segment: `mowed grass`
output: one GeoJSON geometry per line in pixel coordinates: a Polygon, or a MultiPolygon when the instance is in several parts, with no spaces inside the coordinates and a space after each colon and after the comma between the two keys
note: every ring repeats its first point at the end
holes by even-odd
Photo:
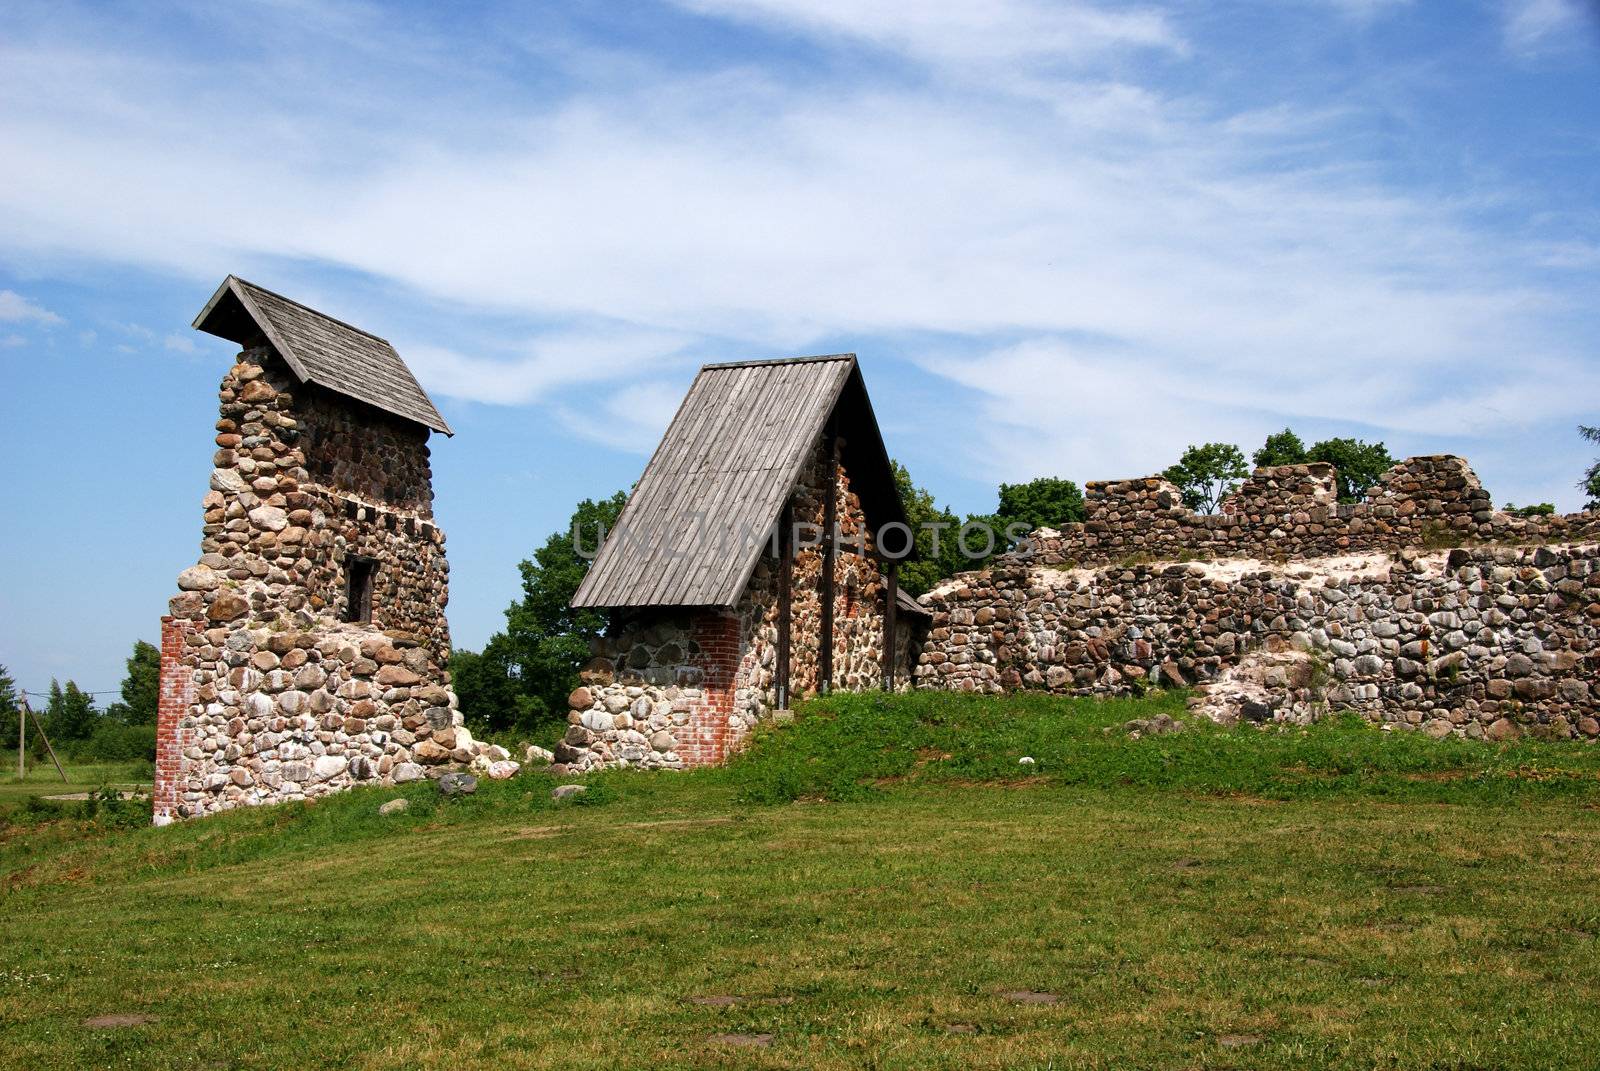
{"type": "Polygon", "coordinates": [[[0,829],[0,1066],[43,1068],[537,1068],[1594,1067],[1600,1046],[1599,784],[1596,751],[1579,745],[1442,743],[1338,722],[1289,733],[1207,730],[1130,740],[1103,727],[1182,706],[1174,697],[1122,702],[845,697],[813,705],[728,769],[683,775],[604,774],[576,807],[549,800],[550,779],[530,774],[454,802],[415,786],[409,812],[382,820],[375,811],[395,790],[357,791],[313,805],[259,809],[172,828],[108,831],[84,820],[0,829]],[[139,1025],[91,1028],[83,1020],[113,1014],[151,1017],[139,1025]]]}
{"type": "Polygon", "coordinates": [[[117,763],[81,763],[63,760],[63,764],[67,777],[66,782],[47,757],[29,760],[25,776],[17,778],[16,752],[0,750],[0,805],[32,797],[90,792],[105,786],[149,789],[153,769],[150,762],[117,763]]]}

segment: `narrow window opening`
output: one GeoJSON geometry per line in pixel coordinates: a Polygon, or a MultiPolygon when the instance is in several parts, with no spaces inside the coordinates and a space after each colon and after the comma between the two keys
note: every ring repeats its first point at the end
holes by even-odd
{"type": "Polygon", "coordinates": [[[372,619],[372,605],[373,583],[377,564],[373,559],[352,556],[347,563],[347,594],[344,621],[352,623],[370,623],[372,619]]]}

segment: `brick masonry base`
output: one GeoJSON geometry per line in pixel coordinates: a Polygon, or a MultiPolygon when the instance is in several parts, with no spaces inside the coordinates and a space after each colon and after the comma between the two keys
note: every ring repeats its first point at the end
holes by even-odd
{"type": "Polygon", "coordinates": [[[185,643],[185,626],[170,615],[162,618],[161,635],[160,677],[157,720],[155,774],[152,795],[154,825],[165,825],[176,819],[182,779],[182,749],[179,737],[179,726],[190,705],[193,691],[191,674],[183,659],[185,643]]]}
{"type": "Polygon", "coordinates": [[[695,617],[691,635],[701,650],[702,696],[692,702],[689,722],[680,730],[677,751],[686,767],[714,765],[723,761],[744,737],[744,727],[735,724],[734,708],[736,675],[740,657],[740,624],[737,615],[706,613],[695,617]]]}

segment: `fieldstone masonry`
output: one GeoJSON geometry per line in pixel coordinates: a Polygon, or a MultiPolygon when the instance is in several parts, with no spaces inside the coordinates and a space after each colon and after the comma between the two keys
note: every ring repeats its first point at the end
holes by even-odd
{"type": "MultiPolygon", "coordinates": [[[[593,657],[581,674],[583,685],[569,696],[569,729],[556,751],[556,772],[615,766],[674,769],[719,763],[740,746],[757,724],[773,716],[778,644],[778,561],[768,548],[737,606],[731,610],[699,609],[636,614],[593,642],[593,657]]],[[[794,488],[789,507],[799,535],[791,567],[791,691],[797,695],[819,691],[823,554],[821,546],[827,473],[836,472],[838,548],[834,563],[833,690],[881,688],[884,605],[887,593],[861,503],[837,445],[833,466],[819,437],[794,488]]],[[[911,687],[914,624],[902,618],[897,624],[902,661],[896,676],[900,689],[911,687]]]]}
{"type": "Polygon", "coordinates": [[[1162,477],[1088,483],[1085,521],[1054,530],[1042,529],[1031,538],[1032,561],[1045,565],[1102,565],[1138,558],[1152,560],[1256,557],[1271,560],[1412,547],[1449,547],[1481,542],[1561,542],[1600,537],[1600,514],[1522,518],[1498,510],[1465,459],[1450,454],[1408,458],[1385,473],[1361,503],[1338,503],[1333,465],[1320,463],[1259,468],[1214,515],[1198,515],[1184,507],[1178,488],[1162,477]]]}
{"type": "Polygon", "coordinates": [[[1509,737],[1528,730],[1557,737],[1600,736],[1600,513],[1523,520],[1497,511],[1463,458],[1409,458],[1390,471],[1362,504],[1337,504],[1330,465],[1261,468],[1216,517],[1198,517],[1178,504],[1176,489],[1161,478],[1090,484],[1087,522],[1032,536],[1034,556],[1002,558],[993,569],[957,576],[921,600],[935,615],[916,670],[919,687],[991,692],[1030,688],[1077,694],[1130,694],[1152,686],[1197,686],[1196,708],[1220,720],[1305,721],[1344,708],[1397,727],[1422,727],[1434,735],[1509,737]]]}
{"type": "Polygon", "coordinates": [[[154,813],[157,824],[239,806],[319,796],[362,782],[402,782],[423,777],[428,768],[470,763],[486,750],[464,729],[449,682],[445,538],[433,521],[427,428],[299,380],[270,345],[246,347],[221,383],[215,454],[198,563],[182,573],[164,625],[154,813]],[[370,620],[351,620],[351,574],[357,566],[370,572],[370,620]]]}

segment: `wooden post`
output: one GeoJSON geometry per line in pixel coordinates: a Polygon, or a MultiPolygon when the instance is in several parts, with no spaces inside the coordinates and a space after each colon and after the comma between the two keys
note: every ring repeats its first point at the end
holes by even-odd
{"type": "Polygon", "coordinates": [[[19,723],[18,749],[17,762],[18,768],[17,775],[19,782],[25,778],[26,768],[25,762],[26,734],[26,720],[28,715],[26,694],[22,694],[20,698],[18,711],[19,723]]]}
{"type": "Polygon", "coordinates": [[[820,620],[818,688],[820,694],[830,694],[833,680],[833,642],[837,508],[837,486],[836,431],[831,416],[825,432],[824,449],[826,456],[826,485],[824,493],[824,528],[820,585],[820,620]]]}
{"type": "Polygon", "coordinates": [[[48,754],[63,782],[70,782],[50,742],[42,724],[36,712],[32,712],[24,695],[22,701],[23,710],[32,718],[36,731],[44,743],[48,754]]]}
{"type": "Polygon", "coordinates": [[[895,669],[897,661],[897,615],[898,583],[897,579],[898,559],[888,559],[886,575],[886,601],[883,650],[885,691],[893,692],[895,685],[895,669]]]}
{"type": "Polygon", "coordinates": [[[792,572],[794,536],[791,510],[787,505],[782,514],[778,539],[778,599],[776,688],[778,709],[788,709],[790,705],[790,678],[792,610],[792,572]]]}

